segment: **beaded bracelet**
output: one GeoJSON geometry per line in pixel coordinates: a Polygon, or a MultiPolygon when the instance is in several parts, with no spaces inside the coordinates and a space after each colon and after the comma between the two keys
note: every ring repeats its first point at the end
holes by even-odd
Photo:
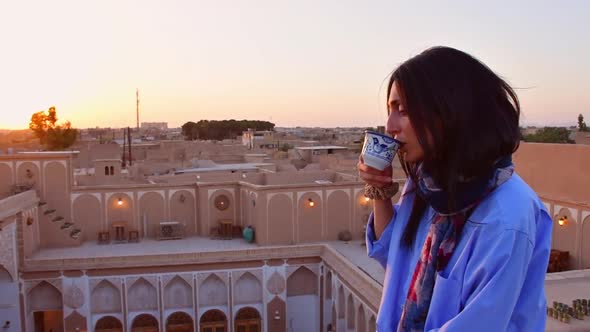
{"type": "Polygon", "coordinates": [[[396,195],[399,189],[399,183],[393,181],[391,184],[385,187],[381,188],[375,187],[371,185],[366,184],[364,188],[364,196],[371,199],[384,200],[392,199],[391,198],[396,195]]]}

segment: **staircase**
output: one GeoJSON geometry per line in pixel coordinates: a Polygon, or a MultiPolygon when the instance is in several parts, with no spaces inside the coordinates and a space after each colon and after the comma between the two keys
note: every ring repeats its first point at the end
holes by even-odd
{"type": "Polygon", "coordinates": [[[40,201],[38,205],[42,212],[42,219],[53,224],[57,227],[59,226],[60,230],[64,233],[64,236],[68,236],[70,239],[65,242],[75,245],[80,245],[82,241],[81,238],[82,233],[81,229],[77,228],[73,221],[66,221],[64,217],[59,215],[54,208],[50,207],[48,203],[44,201],[40,201]]]}

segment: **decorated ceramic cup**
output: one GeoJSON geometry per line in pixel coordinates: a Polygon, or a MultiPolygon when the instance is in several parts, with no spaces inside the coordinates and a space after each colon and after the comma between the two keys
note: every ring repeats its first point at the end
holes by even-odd
{"type": "Polygon", "coordinates": [[[365,131],[365,139],[361,154],[363,158],[364,163],[369,166],[379,170],[383,170],[391,164],[401,144],[400,142],[389,136],[373,131],[365,131]]]}

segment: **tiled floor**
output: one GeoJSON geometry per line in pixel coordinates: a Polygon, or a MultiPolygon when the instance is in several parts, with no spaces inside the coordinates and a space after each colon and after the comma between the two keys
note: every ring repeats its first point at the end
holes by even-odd
{"type": "MultiPolygon", "coordinates": [[[[558,273],[552,273],[547,275],[545,283],[545,290],[548,306],[552,306],[553,301],[561,302],[571,306],[573,300],[580,298],[590,299],[590,270],[577,270],[558,273]]],[[[551,318],[547,318],[546,331],[551,332],[563,331],[568,332],[572,331],[586,332],[590,331],[590,316],[585,316],[585,320],[580,320],[572,319],[569,324],[562,323],[555,319],[551,318]]]]}
{"type": "Polygon", "coordinates": [[[144,239],[137,243],[113,243],[105,245],[100,245],[95,242],[85,242],[81,246],[73,248],[52,248],[44,249],[32,255],[29,259],[56,259],[79,258],[109,257],[160,254],[188,253],[197,252],[208,252],[228,250],[256,248],[259,245],[247,243],[244,239],[223,240],[213,239],[202,237],[190,237],[185,239],[159,241],[154,239],[144,239]]]}

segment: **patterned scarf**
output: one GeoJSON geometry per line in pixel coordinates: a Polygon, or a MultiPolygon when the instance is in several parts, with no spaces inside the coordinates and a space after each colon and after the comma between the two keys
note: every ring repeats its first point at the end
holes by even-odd
{"type": "Polygon", "coordinates": [[[470,214],[485,197],[495,189],[510,178],[514,169],[510,155],[499,160],[495,165],[490,175],[481,179],[459,182],[456,199],[458,208],[455,212],[448,209],[448,197],[444,191],[438,188],[430,177],[418,168],[418,180],[416,188],[417,193],[435,210],[436,214],[430,226],[428,234],[415,269],[412,278],[398,328],[397,332],[408,332],[423,331],[430,304],[436,278],[436,274],[444,269],[448,263],[453,253],[467,218],[470,214]]]}

